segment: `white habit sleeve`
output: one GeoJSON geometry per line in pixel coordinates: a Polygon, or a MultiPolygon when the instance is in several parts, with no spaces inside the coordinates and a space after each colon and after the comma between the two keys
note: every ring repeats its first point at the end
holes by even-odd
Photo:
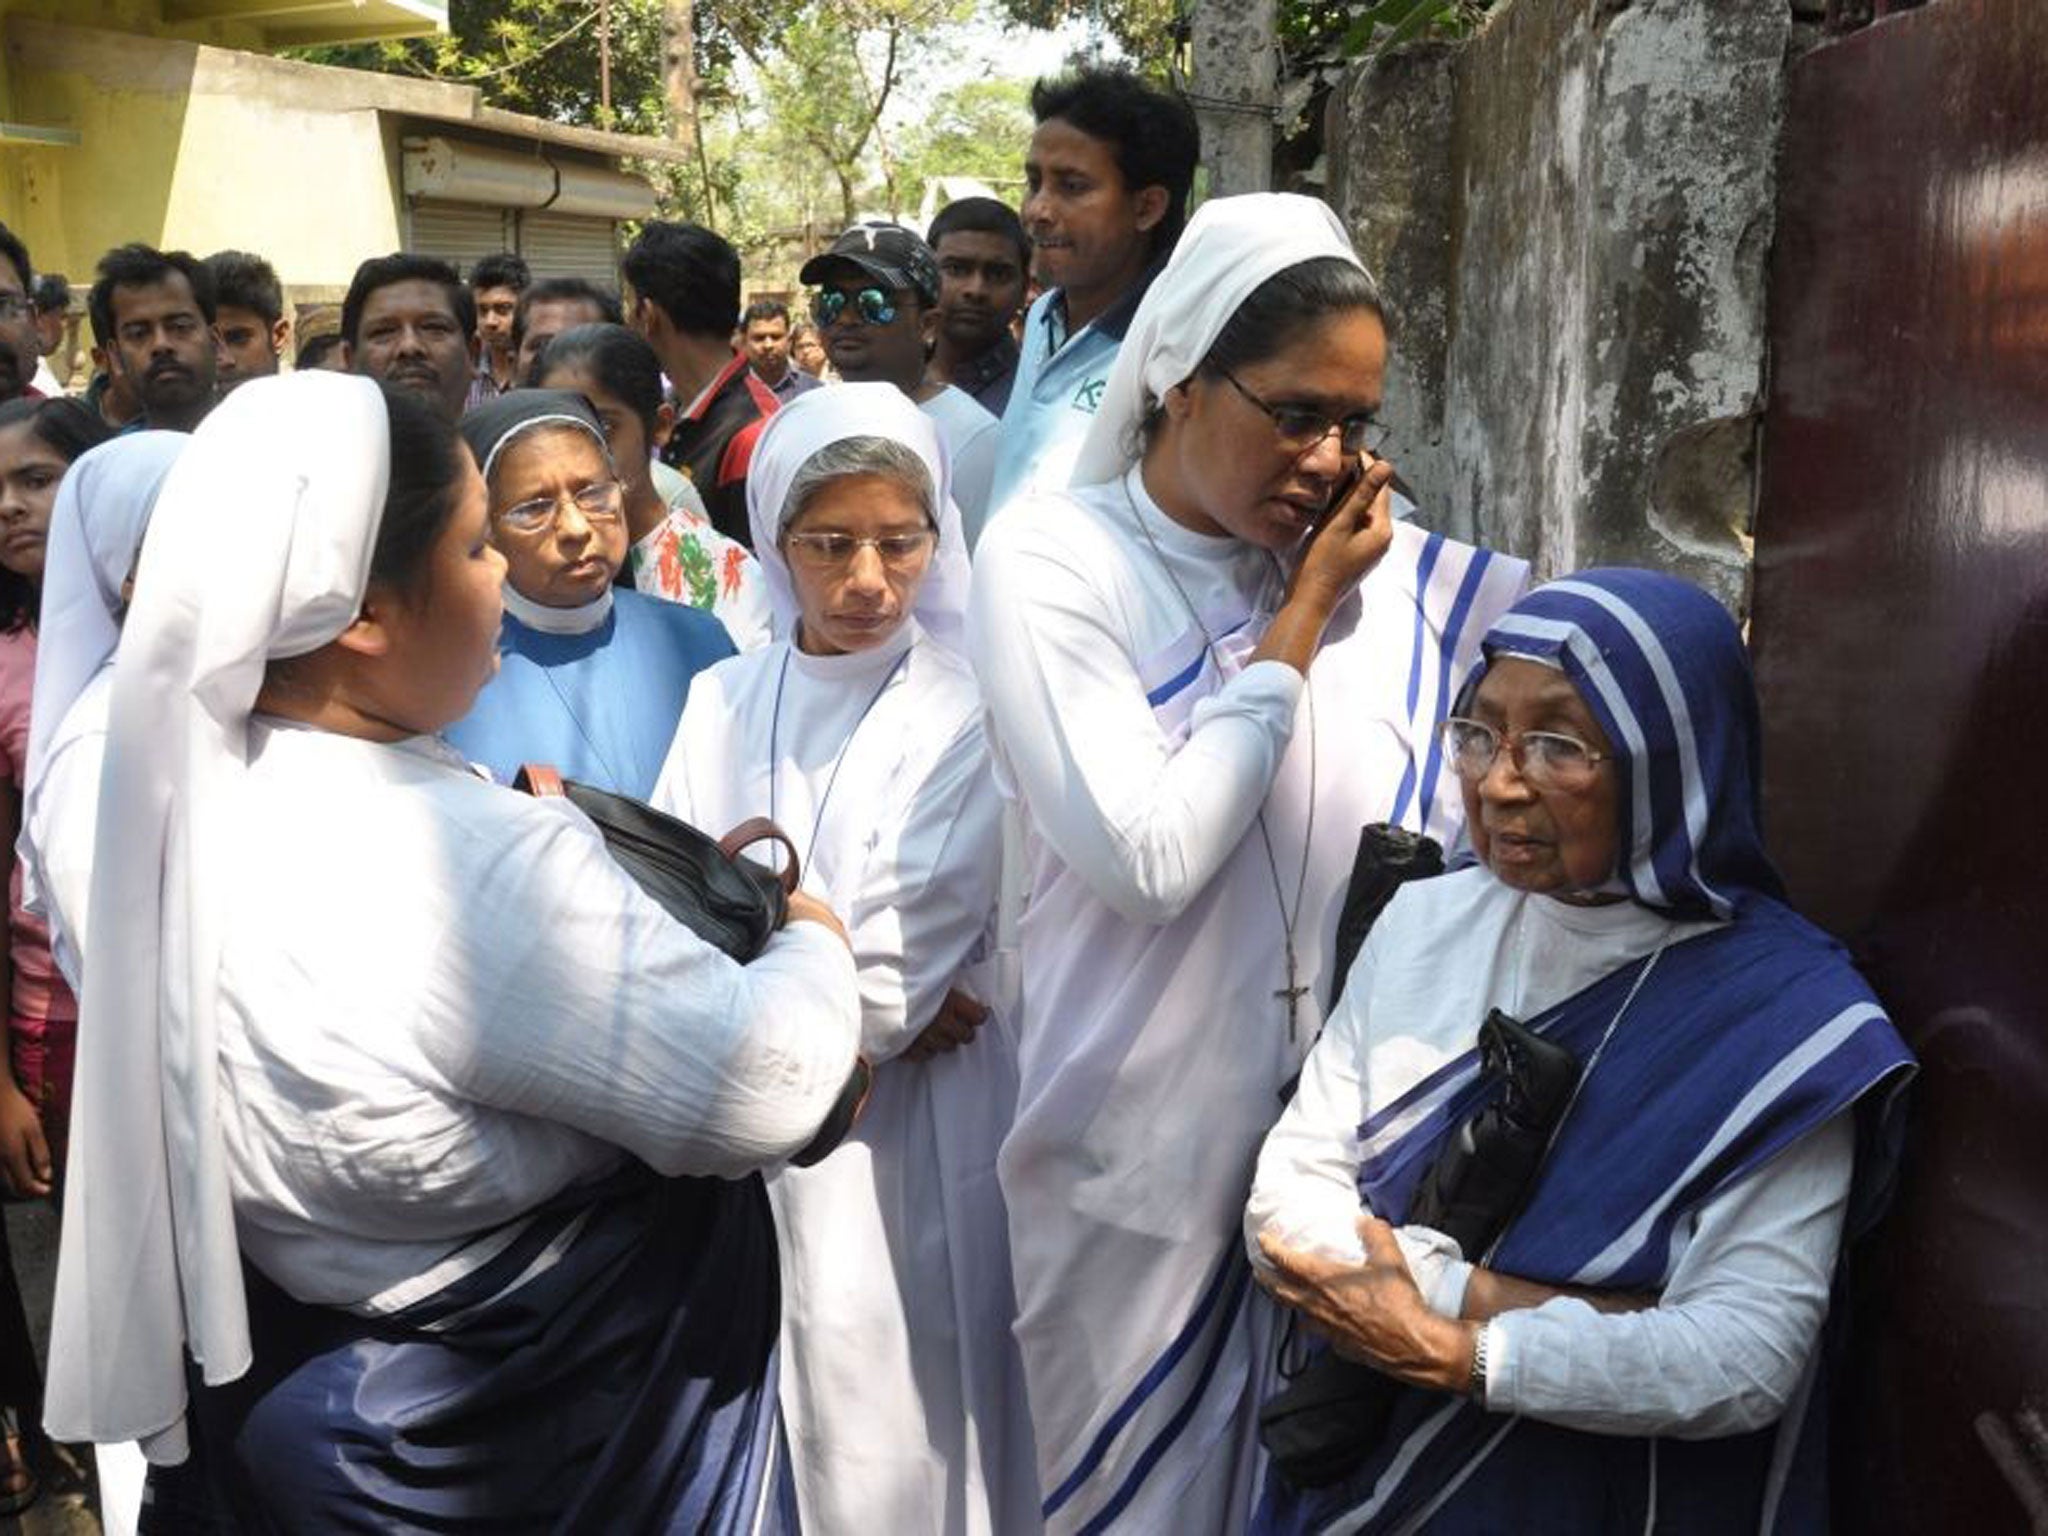
{"type": "Polygon", "coordinates": [[[1040,834],[1105,903],[1127,920],[1158,925],[1170,922],[1205,888],[1253,824],[1286,748],[1305,679],[1282,662],[1255,662],[1195,707],[1187,739],[1177,745],[1160,728],[1113,614],[1080,573],[1048,551],[1004,538],[987,543],[980,554],[969,617],[970,651],[997,739],[1040,834]]]}
{"type": "Polygon", "coordinates": [[[1635,1313],[1605,1316],[1577,1299],[1561,1298],[1534,1309],[1499,1314],[1489,1325],[1489,1407],[1596,1433],[1704,1438],[1741,1433],[1770,1425],[1782,1416],[1808,1363],[1826,1313],[1853,1164],[1853,1120],[1845,1114],[1812,1132],[1756,1173],[1703,1205],[1658,1306],[1635,1313]]]}
{"type": "Polygon", "coordinates": [[[931,1021],[949,986],[989,928],[1000,876],[1000,798],[990,775],[983,726],[976,717],[958,734],[895,820],[878,838],[877,850],[846,915],[858,970],[863,1007],[862,1050],[874,1062],[889,1060],[904,1050],[931,1021]]]}
{"type": "MultiPolygon", "coordinates": [[[[1258,1246],[1262,1231],[1288,1246],[1362,1265],[1365,1253],[1355,1225],[1364,1208],[1357,1186],[1359,1158],[1357,1129],[1367,1115],[1366,1084],[1359,1070],[1369,1018],[1376,941],[1370,935],[1356,958],[1338,1004],[1303,1067],[1296,1093],[1261,1147],[1243,1223],[1248,1255],[1257,1270],[1268,1270],[1258,1246]]],[[[1416,1284],[1431,1307],[1455,1316],[1471,1266],[1461,1262],[1455,1242],[1428,1228],[1407,1225],[1395,1233],[1416,1284]]]]}
{"type": "Polygon", "coordinates": [[[477,906],[504,920],[458,923],[449,940],[469,951],[450,973],[464,977],[476,999],[458,1008],[422,1010],[420,1047],[456,1090],[482,1103],[572,1125],[632,1152],[660,1172],[734,1176],[778,1162],[808,1144],[852,1071],[860,1024],[852,960],[846,946],[817,923],[791,923],[750,966],[741,967],[672,919],[610,858],[594,828],[567,805],[548,802],[549,817],[525,817],[478,883],[477,906]]]}

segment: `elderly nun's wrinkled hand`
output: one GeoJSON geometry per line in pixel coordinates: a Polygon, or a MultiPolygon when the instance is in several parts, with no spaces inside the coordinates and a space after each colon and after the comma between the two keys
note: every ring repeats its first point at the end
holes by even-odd
{"type": "Polygon", "coordinates": [[[1274,1298],[1298,1312],[1344,1356],[1416,1385],[1447,1391],[1463,1391],[1469,1381],[1475,1326],[1431,1311],[1409,1272],[1392,1227],[1371,1215],[1361,1215],[1356,1225],[1367,1255],[1361,1267],[1282,1245],[1269,1235],[1261,1235],[1260,1248],[1273,1273],[1258,1276],[1274,1298]]]}

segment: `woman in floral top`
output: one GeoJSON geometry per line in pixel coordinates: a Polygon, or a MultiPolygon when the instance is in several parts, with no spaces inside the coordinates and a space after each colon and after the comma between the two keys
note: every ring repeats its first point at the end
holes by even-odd
{"type": "Polygon", "coordinates": [[[766,644],[771,637],[770,609],[757,562],[743,546],[715,531],[690,481],[668,470],[671,486],[657,485],[652,455],[668,440],[674,411],[664,398],[658,359],[644,340],[623,326],[591,323],[556,336],[538,361],[536,382],[543,387],[581,393],[597,411],[624,489],[630,547],[624,571],[640,592],[708,610],[724,623],[737,649],[744,651],[766,644]]]}

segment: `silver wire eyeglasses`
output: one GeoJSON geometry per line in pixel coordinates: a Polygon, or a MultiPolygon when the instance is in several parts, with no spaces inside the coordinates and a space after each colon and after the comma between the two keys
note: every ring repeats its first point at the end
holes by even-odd
{"type": "Polygon", "coordinates": [[[495,513],[494,518],[500,524],[519,533],[534,533],[546,528],[555,520],[563,502],[571,502],[588,521],[605,523],[619,519],[623,513],[622,485],[616,481],[601,481],[588,484],[573,491],[532,498],[495,513]]]}
{"type": "Polygon", "coordinates": [[[1444,720],[1437,730],[1454,771],[1464,780],[1477,783],[1490,772],[1504,746],[1520,774],[1534,789],[1571,790],[1586,787],[1595,777],[1599,764],[1610,759],[1614,754],[1594,752],[1584,742],[1567,734],[1547,731],[1504,732],[1474,719],[1453,716],[1444,720]]]}
{"type": "Polygon", "coordinates": [[[832,570],[848,566],[861,548],[872,548],[886,567],[899,570],[915,567],[936,539],[936,531],[928,527],[919,530],[889,533],[877,536],[858,536],[838,531],[806,531],[785,533],[784,540],[795,556],[808,566],[820,570],[832,570]]]}

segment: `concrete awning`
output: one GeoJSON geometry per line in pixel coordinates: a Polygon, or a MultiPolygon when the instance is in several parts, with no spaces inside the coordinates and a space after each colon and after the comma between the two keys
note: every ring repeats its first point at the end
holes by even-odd
{"type": "Polygon", "coordinates": [[[262,35],[266,48],[279,48],[386,40],[443,33],[448,30],[448,0],[165,0],[164,19],[171,23],[229,22],[254,28],[262,35]]]}
{"type": "Polygon", "coordinates": [[[601,155],[695,164],[695,154],[671,139],[618,133],[524,115],[482,105],[473,88],[463,88],[467,100],[438,104],[378,104],[379,108],[409,118],[461,126],[522,140],[577,149],[601,155]]]}

